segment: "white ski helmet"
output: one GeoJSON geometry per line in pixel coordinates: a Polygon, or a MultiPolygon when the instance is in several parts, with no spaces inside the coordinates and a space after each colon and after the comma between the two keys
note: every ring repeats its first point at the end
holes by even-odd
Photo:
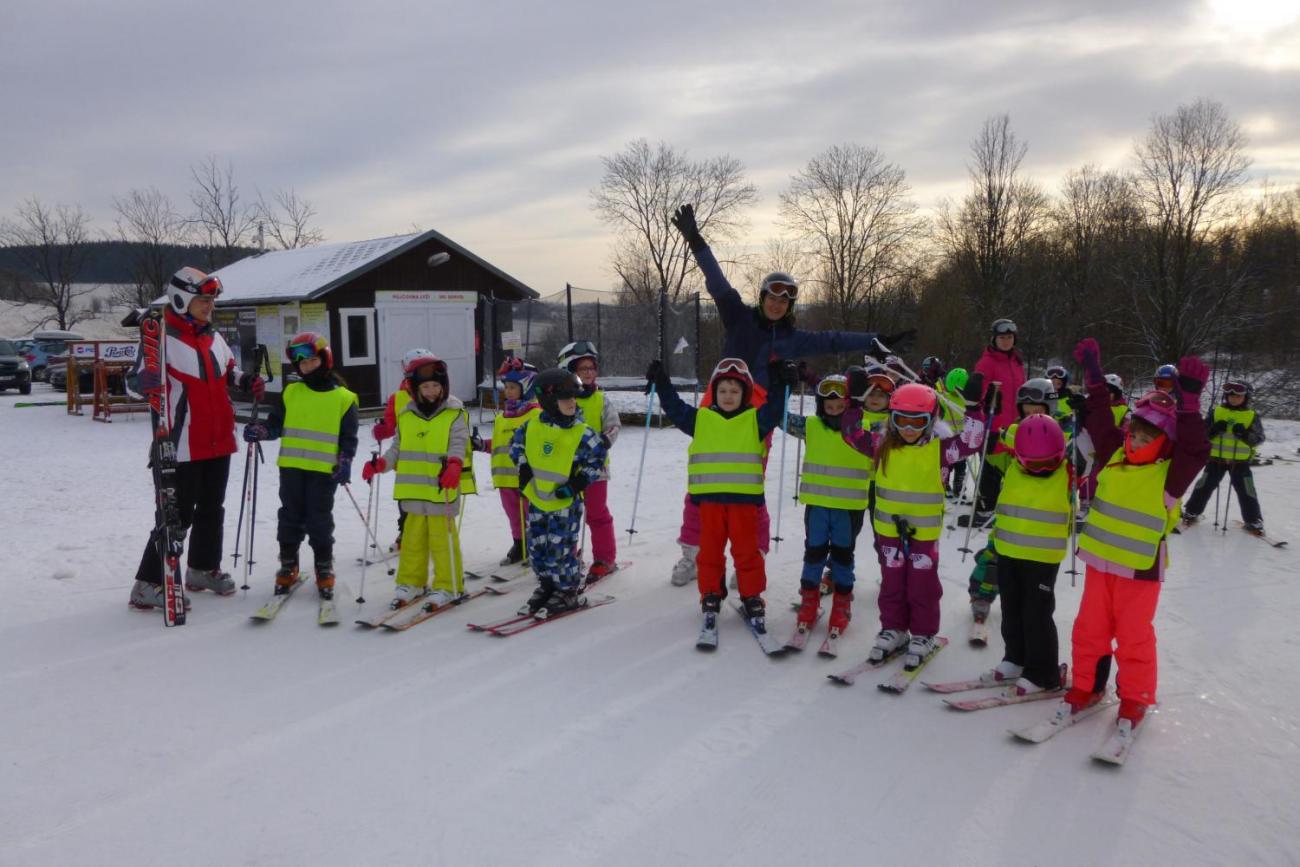
{"type": "Polygon", "coordinates": [[[599,365],[599,354],[594,344],[586,340],[580,340],[564,345],[557,357],[557,366],[570,371],[574,371],[574,366],[579,359],[589,357],[599,365]]]}
{"type": "Polygon", "coordinates": [[[222,284],[218,277],[209,275],[195,268],[187,266],[176,272],[170,279],[167,295],[169,303],[173,311],[178,314],[186,314],[190,304],[196,297],[211,297],[215,299],[222,292],[222,284]]]}

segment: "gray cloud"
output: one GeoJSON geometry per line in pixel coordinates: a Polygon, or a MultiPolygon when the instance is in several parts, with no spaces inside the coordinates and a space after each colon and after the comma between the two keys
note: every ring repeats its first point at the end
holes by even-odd
{"type": "Polygon", "coordinates": [[[1089,161],[1122,165],[1152,115],[1202,95],[1221,100],[1251,134],[1256,174],[1287,185],[1299,181],[1300,21],[1264,34],[1228,28],[1243,22],[1215,21],[1199,2],[1050,1],[985,3],[736,2],[639,4],[584,3],[376,4],[123,1],[102,7],[19,0],[0,13],[0,75],[4,77],[0,214],[26,196],[83,204],[107,227],[113,195],[154,184],[184,202],[190,164],[211,153],[232,161],[245,192],[291,185],[317,204],[326,233],[337,241],[404,231],[414,223],[444,231],[545,293],[566,282],[606,287],[608,235],[590,211],[587,192],[600,176],[600,158],[634,138],[665,139],[700,156],[728,152],[744,161],[764,197],[754,214],[755,243],[769,230],[778,191],[809,157],[835,142],[873,144],[906,170],[923,207],[963,189],[968,142],[986,116],[1006,111],[1030,147],[1027,168],[1051,187],[1066,170],[1089,161]]]}

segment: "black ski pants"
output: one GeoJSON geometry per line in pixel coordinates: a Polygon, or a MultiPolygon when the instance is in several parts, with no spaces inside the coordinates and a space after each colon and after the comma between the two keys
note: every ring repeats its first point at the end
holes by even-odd
{"type": "Polygon", "coordinates": [[[1023,667],[1023,676],[1037,685],[1051,689],[1059,686],[1059,651],[1057,630],[1053,617],[1055,606],[1054,588],[1059,565],[999,555],[997,565],[1002,611],[1001,631],[1005,646],[1004,660],[1023,667]]]}
{"type": "Polygon", "coordinates": [[[1218,488],[1225,473],[1230,475],[1231,483],[1239,501],[1242,518],[1246,523],[1262,520],[1262,512],[1254,484],[1252,470],[1248,461],[1225,462],[1211,459],[1207,464],[1184,508],[1185,514],[1200,515],[1204,510],[1210,497],[1218,488]]]}
{"type": "MultiPolygon", "coordinates": [[[[188,566],[197,570],[215,570],[221,566],[224,522],[224,502],[230,467],[230,455],[218,458],[178,463],[176,473],[178,510],[183,534],[190,529],[187,559],[188,566]]],[[[162,519],[155,508],[155,529],[150,533],[135,579],[153,584],[162,584],[162,539],[158,528],[162,519]]]]}
{"type": "Polygon", "coordinates": [[[297,562],[299,548],[304,538],[308,538],[317,564],[333,559],[333,539],[334,521],[332,512],[337,484],[328,473],[281,466],[279,491],[281,504],[278,514],[277,540],[280,546],[280,559],[297,562]]]}

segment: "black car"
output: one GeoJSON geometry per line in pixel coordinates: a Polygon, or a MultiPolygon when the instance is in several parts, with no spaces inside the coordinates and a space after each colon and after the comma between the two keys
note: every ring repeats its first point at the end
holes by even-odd
{"type": "MultiPolygon", "coordinates": [[[[66,392],[67,376],[67,354],[51,357],[48,364],[46,380],[53,390],[66,392]]],[[[88,394],[94,391],[93,367],[89,360],[78,367],[78,388],[80,394],[88,394]]],[[[108,375],[109,394],[120,395],[126,394],[124,378],[121,373],[113,372],[108,375]]]]}
{"type": "Polygon", "coordinates": [[[31,375],[28,363],[22,356],[16,343],[10,340],[0,340],[0,391],[11,388],[15,388],[22,394],[26,395],[31,393],[31,375]]]}

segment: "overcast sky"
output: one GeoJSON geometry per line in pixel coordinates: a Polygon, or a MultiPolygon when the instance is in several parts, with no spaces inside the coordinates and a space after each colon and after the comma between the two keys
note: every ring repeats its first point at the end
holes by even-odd
{"type": "Polygon", "coordinates": [[[878,148],[903,168],[923,209],[965,190],[968,143],[987,116],[1009,112],[1015,132],[1029,144],[1026,172],[1053,189],[1067,170],[1089,162],[1123,168],[1152,116],[1203,96],[1221,101],[1249,135],[1253,177],[1291,186],[1300,181],[1300,2],[1290,0],[1034,0],[1030,2],[768,2],[764,0],[479,2],[187,2],[175,0],[4,0],[0,19],[0,215],[27,197],[82,205],[104,229],[112,225],[112,196],[153,184],[185,205],[191,165],[211,154],[231,161],[244,194],[291,186],[315,204],[328,240],[341,242],[434,227],[547,295],[565,284],[608,288],[610,235],[591,210],[589,192],[601,175],[600,159],[639,137],[669,142],[699,158],[727,153],[743,161],[762,198],[750,215],[754,245],[774,235],[777,195],[808,158],[834,143],[854,142],[878,148]]]}

